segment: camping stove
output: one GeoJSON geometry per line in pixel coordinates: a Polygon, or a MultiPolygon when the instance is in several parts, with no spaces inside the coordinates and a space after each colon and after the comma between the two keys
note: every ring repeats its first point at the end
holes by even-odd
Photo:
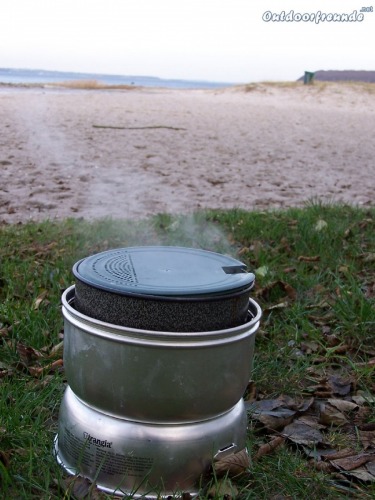
{"type": "MultiPolygon", "coordinates": [[[[145,312],[146,323],[144,328],[136,328],[87,315],[86,306],[90,308],[90,294],[96,302],[96,309],[101,307],[102,291],[125,298],[124,304],[113,300],[115,311],[111,311],[110,296],[105,295],[103,314],[109,318],[124,317],[118,308],[126,306],[135,296],[145,294],[162,321],[166,302],[176,305],[181,318],[185,317],[185,304],[193,315],[195,300],[200,315],[206,299],[210,309],[232,307],[237,316],[237,291],[242,297],[253,285],[254,275],[246,276],[243,264],[218,254],[175,247],[139,247],[135,249],[125,249],[127,270],[132,276],[131,291],[122,281],[123,269],[121,249],[116,251],[116,275],[111,282],[111,266],[107,266],[105,252],[94,258],[88,258],[100,272],[99,295],[96,291],[91,268],[89,281],[82,271],[78,280],[90,285],[90,293],[84,297],[84,311],[80,310],[74,285],[65,291],[62,298],[64,322],[64,363],[68,384],[60,408],[58,433],[55,439],[55,452],[57,460],[68,474],[80,474],[94,481],[99,488],[110,494],[157,498],[189,492],[194,495],[198,492],[214,460],[246,449],[247,416],[242,397],[250,377],[256,332],[259,326],[261,311],[255,301],[247,297],[248,308],[246,317],[240,321],[236,318],[230,327],[189,331],[154,330],[149,328],[150,320],[146,302],[132,310],[141,315],[145,312]],[[190,272],[181,271],[181,255],[187,255],[190,272]],[[207,270],[212,271],[212,283],[207,270]],[[154,293],[158,287],[163,293],[154,293]]],[[[113,250],[107,256],[113,262],[113,250]]],[[[87,269],[80,260],[80,270],[87,269]]],[[[203,324],[199,318],[192,324],[203,324]]],[[[142,317],[135,320],[142,324],[142,317]]]]}

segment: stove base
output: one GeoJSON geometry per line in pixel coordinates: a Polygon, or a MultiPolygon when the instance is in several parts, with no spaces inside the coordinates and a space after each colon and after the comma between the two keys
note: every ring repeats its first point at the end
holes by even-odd
{"type": "Polygon", "coordinates": [[[55,454],[58,462],[68,474],[74,475],[79,474],[95,482],[98,488],[110,494],[123,495],[131,495],[135,497],[159,498],[186,492],[197,494],[214,459],[246,448],[247,415],[242,398],[230,411],[213,419],[187,424],[155,424],[135,422],[110,416],[93,409],[76,397],[72,390],[68,387],[64,395],[60,409],[58,434],[55,439],[55,454]]]}

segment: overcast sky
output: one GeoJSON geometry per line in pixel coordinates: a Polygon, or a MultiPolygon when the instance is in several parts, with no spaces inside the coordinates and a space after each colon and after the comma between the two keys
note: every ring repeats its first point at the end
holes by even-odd
{"type": "Polygon", "coordinates": [[[232,82],[246,82],[266,80],[296,80],[306,71],[324,69],[358,69],[375,70],[375,11],[359,14],[362,7],[371,7],[371,3],[357,0],[0,0],[0,67],[44,69],[130,75],[143,75],[170,78],[232,82]],[[356,19],[349,22],[328,20],[316,22],[320,10],[321,14],[351,14],[356,19]],[[275,14],[290,18],[291,10],[295,20],[273,21],[275,14]]]}

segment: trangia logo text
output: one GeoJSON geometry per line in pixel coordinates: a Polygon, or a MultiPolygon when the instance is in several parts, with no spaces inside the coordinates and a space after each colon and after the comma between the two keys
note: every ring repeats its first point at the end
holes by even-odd
{"type": "MultiPolygon", "coordinates": [[[[364,20],[364,13],[356,10],[349,14],[345,13],[327,13],[319,11],[315,13],[300,13],[292,10],[287,13],[283,11],[279,13],[275,13],[271,11],[264,12],[261,19],[266,22],[313,22],[317,24],[321,22],[360,22],[364,20]]],[[[370,12],[367,9],[366,12],[370,12]]]]}
{"type": "Polygon", "coordinates": [[[83,434],[85,440],[87,440],[90,444],[94,444],[94,445],[106,448],[111,448],[113,443],[106,440],[101,440],[90,435],[89,433],[85,432],[83,434]]]}

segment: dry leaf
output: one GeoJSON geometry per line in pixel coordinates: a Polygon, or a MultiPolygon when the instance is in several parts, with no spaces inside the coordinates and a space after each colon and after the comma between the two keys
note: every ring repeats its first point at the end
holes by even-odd
{"type": "Polygon", "coordinates": [[[310,415],[304,415],[300,416],[296,422],[303,423],[311,427],[312,428],[319,430],[326,429],[325,425],[319,423],[319,416],[314,414],[310,415]]]}
{"type": "MultiPolygon", "coordinates": [[[[87,478],[85,478],[79,475],[74,476],[70,476],[63,480],[61,486],[66,490],[64,498],[71,498],[71,496],[79,500],[87,499],[94,500],[103,500],[108,497],[96,487],[95,483],[93,483],[87,478]]],[[[116,495],[114,498],[118,498],[116,495]]]]}
{"type": "Polygon", "coordinates": [[[242,247],[237,253],[238,256],[240,257],[244,254],[249,252],[250,251],[249,247],[242,247]]]}
{"type": "Polygon", "coordinates": [[[296,412],[288,409],[279,409],[279,410],[268,412],[264,412],[254,417],[259,421],[269,430],[273,431],[283,429],[284,427],[292,422],[295,416],[296,412]]]}
{"type": "Polygon", "coordinates": [[[286,292],[289,299],[294,301],[295,300],[296,300],[297,295],[296,291],[292,286],[287,283],[283,281],[282,280],[282,285],[284,288],[285,292],[286,292]]]}
{"type": "Polygon", "coordinates": [[[300,256],[298,257],[298,261],[309,262],[316,262],[320,260],[320,256],[318,255],[316,256],[300,256]]]}
{"type": "Polygon", "coordinates": [[[0,328],[0,338],[5,338],[9,336],[9,331],[11,330],[7,327],[4,327],[0,328]]]}
{"type": "Polygon", "coordinates": [[[40,307],[41,304],[45,299],[47,295],[48,291],[46,290],[44,290],[35,300],[33,304],[33,309],[36,310],[40,307]]]}
{"type": "Polygon", "coordinates": [[[330,399],[332,398],[328,399],[328,403],[335,407],[340,411],[343,412],[347,412],[359,409],[357,404],[350,401],[345,400],[341,399],[330,399]]]}
{"type": "Polygon", "coordinates": [[[245,392],[246,396],[245,397],[245,401],[249,403],[252,402],[254,402],[256,399],[257,390],[254,381],[249,381],[248,385],[245,392]]]}
{"type": "Polygon", "coordinates": [[[332,389],[334,395],[335,394],[336,394],[340,396],[348,396],[351,391],[351,389],[352,383],[350,379],[345,379],[341,377],[337,376],[331,376],[328,378],[328,382],[332,389]]]}
{"type": "Polygon", "coordinates": [[[21,360],[24,365],[29,366],[32,362],[36,360],[44,357],[42,353],[29,346],[27,346],[24,344],[18,341],[17,346],[17,351],[19,356],[21,360]]]}
{"type": "Polygon", "coordinates": [[[286,267],[288,268],[284,268],[283,271],[285,274],[292,273],[296,271],[296,268],[294,267],[286,267]]]}
{"type": "MultiPolygon", "coordinates": [[[[303,400],[302,403],[298,404],[297,409],[300,414],[303,413],[304,413],[310,409],[314,403],[314,398],[312,397],[309,399],[303,400]]],[[[301,416],[299,420],[306,418],[308,417],[306,417],[301,416]]]]}
{"type": "MultiPolygon", "coordinates": [[[[310,388],[314,393],[316,397],[325,398],[331,398],[335,395],[340,396],[347,396],[350,394],[352,387],[352,383],[350,379],[342,378],[338,376],[329,376],[331,377],[321,379],[318,384],[310,388]]],[[[310,368],[309,373],[314,373],[310,368]]]]}
{"type": "Polygon", "coordinates": [[[1,363],[0,361],[0,379],[13,375],[14,371],[12,367],[4,363],[1,363]]]}
{"type": "Polygon", "coordinates": [[[318,461],[314,460],[310,460],[309,462],[310,466],[311,466],[316,470],[327,474],[331,473],[334,469],[334,468],[330,463],[326,462],[318,461]]]}
{"type": "Polygon", "coordinates": [[[375,253],[371,253],[369,252],[367,253],[361,254],[359,257],[364,261],[362,262],[370,263],[375,262],[375,253]]]}
{"type": "Polygon", "coordinates": [[[328,347],[333,347],[337,346],[341,343],[341,339],[335,334],[331,334],[329,333],[331,329],[328,327],[323,326],[325,327],[322,328],[328,328],[328,332],[326,335],[324,331],[323,332],[324,336],[325,334],[325,339],[328,347]]]}
{"type": "Polygon", "coordinates": [[[333,466],[340,470],[345,471],[351,471],[360,467],[370,461],[374,460],[374,455],[369,453],[360,453],[362,454],[355,455],[340,459],[332,460],[330,461],[333,466]]]}
{"type": "Polygon", "coordinates": [[[373,359],[371,359],[366,362],[362,362],[356,363],[356,366],[359,367],[366,367],[370,368],[375,366],[375,358],[373,359]]]}
{"type": "Polygon", "coordinates": [[[272,453],[275,449],[279,447],[283,444],[285,443],[285,438],[281,436],[279,436],[272,438],[269,442],[260,446],[256,453],[253,457],[253,460],[257,460],[263,456],[272,453]]]}
{"type": "Polygon", "coordinates": [[[328,453],[324,453],[322,454],[322,458],[326,460],[333,460],[345,458],[351,456],[355,455],[355,451],[351,448],[346,448],[338,451],[334,450],[329,450],[328,453]]]}
{"type": "Polygon", "coordinates": [[[281,309],[289,307],[290,304],[287,302],[281,302],[279,303],[278,303],[269,307],[264,308],[264,311],[269,311],[277,309],[281,309]]]}
{"type": "Polygon", "coordinates": [[[248,450],[244,449],[236,453],[232,453],[224,457],[214,461],[213,467],[215,472],[218,476],[228,475],[232,477],[242,474],[247,471],[250,466],[250,459],[247,451],[248,450]]]}
{"type": "Polygon", "coordinates": [[[359,424],[358,427],[360,430],[367,431],[375,431],[375,422],[368,422],[370,423],[359,424]]]}
{"type": "Polygon", "coordinates": [[[331,355],[334,354],[340,355],[345,354],[350,350],[350,346],[347,344],[342,344],[327,350],[330,351],[331,355]]]}
{"type": "Polygon", "coordinates": [[[78,475],[74,476],[71,476],[63,480],[63,486],[66,491],[66,493],[74,495],[78,499],[84,499],[88,494],[93,483],[88,479],[78,475]]]}
{"type": "Polygon", "coordinates": [[[321,403],[320,408],[320,422],[328,426],[335,425],[339,426],[348,423],[348,420],[344,413],[340,411],[334,406],[328,403],[321,403]]]}
{"type": "Polygon", "coordinates": [[[317,342],[309,341],[303,341],[305,342],[301,342],[300,347],[301,351],[308,355],[314,353],[318,352],[321,349],[319,344],[317,342]]]}
{"type": "Polygon", "coordinates": [[[359,405],[367,404],[371,404],[375,403],[375,395],[360,390],[356,392],[356,395],[352,396],[352,400],[359,405]]]}
{"type": "Polygon", "coordinates": [[[375,478],[375,456],[374,459],[366,463],[366,468],[375,478]]]}
{"type": "Polygon", "coordinates": [[[262,399],[264,400],[256,401],[248,407],[255,414],[274,410],[281,407],[285,403],[279,399],[262,399]]]}
{"type": "Polygon", "coordinates": [[[265,425],[270,431],[279,430],[290,424],[296,416],[306,412],[310,409],[314,402],[314,398],[299,401],[287,396],[281,396],[277,399],[256,401],[253,403],[246,406],[251,413],[251,417],[265,425]]]}
{"type": "Polygon", "coordinates": [[[373,473],[368,470],[368,464],[367,464],[363,467],[347,472],[346,471],[346,475],[353,477],[362,481],[369,482],[374,482],[375,480],[375,470],[374,473],[373,473]]]}
{"type": "Polygon", "coordinates": [[[334,312],[330,311],[323,315],[307,315],[308,319],[310,319],[315,325],[324,327],[337,321],[337,318],[334,312]]]}
{"type": "Polygon", "coordinates": [[[222,500],[220,499],[230,500],[235,499],[238,494],[237,488],[233,485],[231,481],[227,479],[223,480],[219,480],[214,483],[208,491],[206,496],[209,498],[213,498],[216,500],[222,500]]]}
{"type": "Polygon", "coordinates": [[[359,430],[358,433],[360,441],[364,449],[365,450],[371,447],[375,447],[375,431],[365,431],[359,430]]]}
{"type": "Polygon", "coordinates": [[[41,367],[35,367],[29,366],[28,369],[29,373],[33,376],[37,377],[53,372],[57,370],[63,366],[63,359],[59,359],[45,366],[41,367]]]}
{"type": "Polygon", "coordinates": [[[51,358],[58,357],[62,357],[63,353],[63,350],[64,344],[62,340],[61,342],[54,346],[51,349],[48,357],[51,358]]]}
{"type": "Polygon", "coordinates": [[[319,429],[312,427],[304,422],[300,422],[297,420],[284,428],[282,435],[287,438],[291,441],[297,444],[308,446],[315,446],[325,441],[323,435],[319,429]]]}
{"type": "Polygon", "coordinates": [[[286,282],[281,280],[277,280],[269,284],[265,287],[256,291],[255,295],[262,298],[267,299],[272,291],[276,289],[280,289],[281,291],[286,293],[286,297],[291,300],[295,300],[297,295],[296,290],[290,285],[286,282]]]}

